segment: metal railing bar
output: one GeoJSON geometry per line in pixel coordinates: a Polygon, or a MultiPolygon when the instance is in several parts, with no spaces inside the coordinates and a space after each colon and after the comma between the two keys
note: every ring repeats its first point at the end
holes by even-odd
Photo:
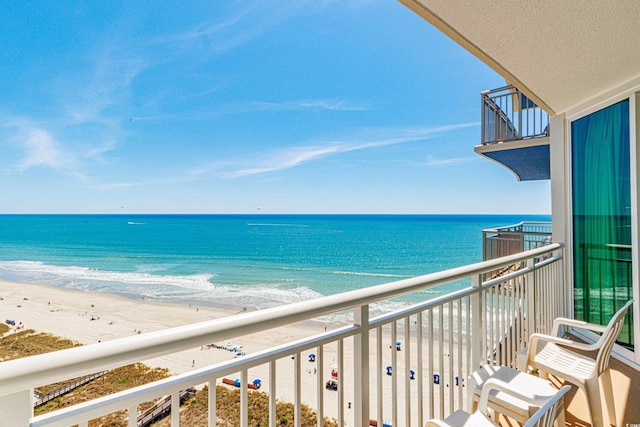
{"type": "Polygon", "coordinates": [[[378,316],[372,319],[370,323],[371,328],[397,321],[407,316],[414,315],[427,310],[431,308],[438,307],[465,296],[474,294],[479,292],[481,290],[468,287],[444,295],[433,298],[425,302],[420,303],[389,313],[378,316]]]}
{"type": "Polygon", "coordinates": [[[171,405],[172,409],[177,407],[177,410],[171,410],[171,427],[179,427],[180,419],[180,410],[179,412],[180,404],[180,390],[176,390],[171,395],[171,405]]]}
{"type": "MultiPolygon", "coordinates": [[[[301,427],[302,423],[301,416],[302,413],[301,408],[302,384],[301,373],[302,368],[301,365],[301,352],[299,351],[294,354],[294,422],[296,427],[301,427]]],[[[246,392],[246,388],[242,391],[246,392]]]]}
{"type": "Polygon", "coordinates": [[[216,407],[217,397],[216,381],[215,377],[210,379],[207,383],[208,389],[208,423],[209,427],[215,427],[217,424],[217,409],[216,407]]]}
{"type": "MultiPolygon", "coordinates": [[[[429,406],[428,405],[429,411],[427,417],[428,419],[435,417],[435,407],[434,402],[435,398],[434,375],[434,360],[433,356],[434,352],[434,340],[429,338],[428,343],[428,361],[429,377],[427,378],[429,386],[429,394],[428,398],[429,406]]],[[[432,309],[427,309],[427,323],[428,336],[432,337],[434,333],[433,320],[433,313],[432,309]]]]}
{"type": "MultiPolygon", "coordinates": [[[[317,373],[316,378],[316,386],[318,391],[316,397],[317,427],[323,427],[324,413],[324,392],[325,388],[323,387],[324,381],[324,346],[318,346],[316,350],[317,354],[316,360],[317,360],[316,364],[317,368],[315,368],[317,373]]],[[[275,390],[273,392],[275,395],[275,390]]]]}
{"type": "MultiPolygon", "coordinates": [[[[276,427],[276,415],[277,401],[276,397],[277,383],[277,369],[276,360],[275,358],[269,362],[269,399],[268,403],[269,407],[269,423],[270,427],[276,427]]],[[[318,360],[322,360],[319,353],[318,360]]],[[[214,425],[209,427],[215,427],[215,423],[214,425]]]]}
{"type": "Polygon", "coordinates": [[[344,365],[344,339],[342,338],[338,341],[337,354],[338,376],[338,425],[341,426],[345,425],[344,416],[344,380],[345,376],[344,365]]]}
{"type": "Polygon", "coordinates": [[[401,374],[404,376],[405,390],[405,417],[406,421],[405,426],[410,427],[411,425],[411,386],[411,382],[409,378],[409,372],[411,368],[411,362],[410,358],[411,354],[411,326],[410,317],[408,316],[404,318],[404,341],[403,345],[404,359],[404,372],[401,374]]]}
{"type": "Polygon", "coordinates": [[[457,331],[457,370],[459,378],[458,397],[459,406],[460,408],[463,401],[463,379],[467,377],[463,373],[463,354],[462,343],[464,334],[463,333],[463,320],[462,313],[463,299],[459,299],[457,303],[457,322],[458,326],[457,331]]]}
{"type": "Polygon", "coordinates": [[[422,312],[416,313],[416,335],[417,355],[416,353],[417,361],[417,381],[418,403],[418,408],[417,412],[418,420],[418,426],[422,426],[424,423],[424,402],[423,398],[424,392],[423,357],[423,325],[422,312]]]}
{"type": "Polygon", "coordinates": [[[391,322],[391,340],[390,345],[392,357],[391,366],[392,367],[391,371],[392,373],[391,377],[392,389],[392,425],[398,425],[398,409],[397,405],[398,397],[398,384],[397,380],[399,372],[397,366],[397,351],[396,347],[397,339],[397,321],[391,322]]]}
{"type": "Polygon", "coordinates": [[[377,395],[377,405],[376,420],[379,425],[383,424],[382,423],[383,415],[383,388],[382,384],[383,378],[383,368],[382,351],[383,341],[382,326],[378,326],[375,330],[376,330],[376,340],[377,360],[376,367],[377,365],[376,373],[377,395]]]}
{"type": "MultiPolygon", "coordinates": [[[[114,408],[123,400],[130,399],[139,404],[161,395],[168,394],[201,384],[204,377],[211,376],[217,378],[253,367],[263,365],[272,360],[289,356],[293,349],[307,350],[318,343],[332,342],[352,335],[358,328],[351,325],[328,332],[329,336],[317,336],[281,345],[244,356],[240,359],[234,359],[215,365],[198,369],[134,388],[126,391],[116,393],[81,404],[39,416],[34,417],[32,426],[47,425],[58,419],[56,415],[64,411],[64,414],[85,413],[107,407],[114,408]],[[75,407],[76,411],[72,411],[75,407]]],[[[107,409],[96,413],[93,418],[111,413],[118,409],[107,409]]]]}
{"type": "Polygon", "coordinates": [[[444,369],[444,320],[443,305],[438,310],[438,361],[440,380],[438,385],[439,407],[439,416],[444,419],[446,415],[445,411],[444,386],[446,379],[444,369]]]}
{"type": "Polygon", "coordinates": [[[55,383],[70,377],[83,375],[200,346],[213,341],[223,341],[234,337],[263,331],[355,307],[437,286],[498,268],[561,248],[560,243],[493,260],[482,262],[408,279],[292,304],[149,333],[60,351],[47,354],[3,362],[4,369],[0,372],[0,396],[12,393],[16,389],[31,389],[43,383],[55,383]]]}
{"type": "Polygon", "coordinates": [[[241,371],[240,386],[240,425],[243,427],[248,427],[248,372],[246,368],[241,371]]]}
{"type": "Polygon", "coordinates": [[[455,409],[454,408],[454,380],[455,376],[454,369],[454,352],[453,331],[454,327],[453,318],[453,301],[448,302],[448,341],[449,383],[449,413],[453,413],[455,409]]]}

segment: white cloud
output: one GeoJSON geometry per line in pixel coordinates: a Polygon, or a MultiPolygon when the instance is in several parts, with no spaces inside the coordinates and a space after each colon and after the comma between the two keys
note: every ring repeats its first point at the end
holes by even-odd
{"type": "Polygon", "coordinates": [[[386,131],[387,135],[379,138],[327,142],[309,146],[294,147],[275,152],[258,162],[259,166],[241,168],[229,173],[229,177],[236,178],[273,172],[288,169],[329,156],[349,152],[407,143],[416,142],[430,138],[434,135],[469,127],[478,126],[478,122],[430,128],[414,128],[386,131]]]}
{"type": "Polygon", "coordinates": [[[240,2],[242,8],[229,11],[225,14],[221,13],[216,14],[216,19],[197,26],[185,32],[160,40],[161,43],[192,41],[202,45],[213,53],[221,53],[245,44],[296,15],[311,14],[327,6],[331,1],[296,0],[292,1],[270,1],[259,0],[248,2],[240,2]]]}
{"type": "Polygon", "coordinates": [[[435,167],[457,165],[472,162],[480,159],[480,157],[474,157],[468,156],[466,157],[444,158],[440,159],[436,159],[431,157],[426,160],[425,165],[435,167]]]}
{"type": "Polygon", "coordinates": [[[26,151],[26,157],[18,164],[18,170],[22,172],[30,168],[38,166],[46,166],[54,168],[58,168],[65,167],[70,160],[69,158],[61,153],[57,143],[53,137],[46,130],[35,128],[26,130],[26,138],[23,141],[23,145],[26,151]]]}

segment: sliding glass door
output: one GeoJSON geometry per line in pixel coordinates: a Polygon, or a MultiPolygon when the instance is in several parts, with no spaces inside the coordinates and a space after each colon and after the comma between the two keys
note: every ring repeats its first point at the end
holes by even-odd
{"type": "MultiPolygon", "coordinates": [[[[574,295],[576,319],[605,325],[617,310],[633,296],[632,259],[630,152],[630,132],[629,101],[625,100],[572,122],[571,127],[572,155],[572,180],[574,295]]],[[[628,313],[623,330],[619,337],[619,343],[633,349],[633,329],[632,312],[628,313]]]]}

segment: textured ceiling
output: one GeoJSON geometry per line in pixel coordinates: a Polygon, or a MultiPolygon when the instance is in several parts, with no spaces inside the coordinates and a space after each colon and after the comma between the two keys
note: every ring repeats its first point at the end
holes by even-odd
{"type": "Polygon", "coordinates": [[[477,0],[399,0],[459,43],[529,95],[552,114],[566,112],[615,87],[640,80],[640,1],[632,0],[602,1],[537,0],[533,1],[477,0]]]}

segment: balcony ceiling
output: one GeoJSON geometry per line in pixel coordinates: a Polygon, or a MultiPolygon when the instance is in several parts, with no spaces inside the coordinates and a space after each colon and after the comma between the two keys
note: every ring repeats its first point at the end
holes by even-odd
{"type": "Polygon", "coordinates": [[[613,88],[640,83],[640,3],[634,0],[602,1],[569,1],[547,0],[530,1],[484,0],[398,0],[404,4],[480,59],[553,115],[577,110],[613,88]]]}

